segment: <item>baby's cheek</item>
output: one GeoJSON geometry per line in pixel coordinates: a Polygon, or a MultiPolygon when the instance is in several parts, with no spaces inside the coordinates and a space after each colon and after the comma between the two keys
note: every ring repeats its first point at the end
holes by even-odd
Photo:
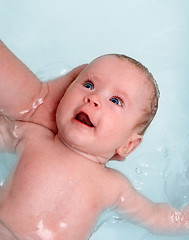
{"type": "Polygon", "coordinates": [[[58,111],[56,117],[56,122],[58,130],[59,131],[61,132],[63,130],[63,126],[62,117],[60,113],[58,111]]]}
{"type": "Polygon", "coordinates": [[[56,115],[56,121],[57,127],[59,132],[62,132],[65,126],[65,124],[68,120],[69,108],[70,107],[66,105],[68,104],[64,104],[64,100],[63,97],[59,104],[57,108],[56,115]]]}
{"type": "Polygon", "coordinates": [[[56,122],[58,130],[58,135],[61,140],[63,140],[64,130],[65,126],[64,125],[63,120],[60,114],[57,114],[56,118],[56,122]]]}

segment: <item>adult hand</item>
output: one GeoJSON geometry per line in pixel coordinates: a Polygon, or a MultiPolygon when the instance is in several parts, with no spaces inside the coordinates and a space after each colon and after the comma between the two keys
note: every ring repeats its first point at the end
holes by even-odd
{"type": "Polygon", "coordinates": [[[56,118],[56,112],[58,105],[64,94],[69,85],[76,79],[79,74],[87,65],[86,63],[75,68],[71,71],[65,75],[57,78],[48,82],[44,82],[43,84],[43,88],[47,88],[48,93],[43,101],[43,102],[36,110],[34,114],[30,117],[30,121],[41,125],[48,128],[54,132],[55,133],[57,133],[56,118]]]}

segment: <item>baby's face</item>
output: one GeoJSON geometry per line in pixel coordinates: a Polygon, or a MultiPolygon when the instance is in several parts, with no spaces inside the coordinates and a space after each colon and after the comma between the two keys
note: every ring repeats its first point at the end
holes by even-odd
{"type": "Polygon", "coordinates": [[[70,85],[61,101],[57,110],[57,124],[59,131],[59,135],[62,141],[76,149],[92,155],[106,158],[110,158],[117,153],[117,151],[121,146],[125,146],[130,143],[132,137],[137,135],[134,127],[142,112],[146,107],[146,102],[148,101],[150,92],[146,78],[137,68],[127,61],[121,60],[114,56],[104,56],[95,60],[86,67],[79,75],[74,82],[70,85]]]}

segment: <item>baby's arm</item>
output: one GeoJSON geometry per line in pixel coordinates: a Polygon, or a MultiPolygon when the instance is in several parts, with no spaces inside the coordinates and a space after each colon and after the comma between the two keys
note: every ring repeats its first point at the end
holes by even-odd
{"type": "Polygon", "coordinates": [[[154,203],[136,191],[128,180],[121,176],[122,180],[121,181],[121,185],[122,189],[120,195],[119,201],[117,205],[116,210],[123,216],[129,219],[129,220],[142,226],[153,232],[163,234],[189,234],[189,211],[188,207],[181,212],[180,212],[167,204],[161,203],[154,203]]]}

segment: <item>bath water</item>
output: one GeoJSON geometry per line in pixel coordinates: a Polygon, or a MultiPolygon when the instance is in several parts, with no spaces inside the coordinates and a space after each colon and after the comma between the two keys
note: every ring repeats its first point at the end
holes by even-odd
{"type": "MultiPolygon", "coordinates": [[[[57,0],[53,1],[47,0],[35,0],[31,1],[19,0],[15,1],[9,0],[0,0],[1,5],[0,14],[0,32],[1,40],[39,77],[44,81],[60,74],[64,74],[68,70],[80,64],[89,62],[98,56],[107,53],[123,53],[137,59],[147,66],[157,80],[161,93],[158,113],[150,127],[147,131],[141,146],[123,162],[109,162],[108,166],[119,170],[129,178],[136,189],[155,202],[167,202],[178,208],[182,208],[189,203],[189,161],[188,157],[189,143],[189,130],[188,126],[189,116],[188,104],[189,100],[188,62],[189,20],[188,10],[189,6],[188,0],[166,0],[162,1],[136,0],[115,0],[111,1],[103,0],[90,1],[84,0],[73,1],[57,0]]],[[[153,235],[146,230],[120,218],[111,209],[103,213],[98,222],[91,240],[99,240],[103,239],[114,240],[167,240],[171,239],[178,240],[188,240],[189,236],[169,236],[153,235]]],[[[2,187],[6,178],[17,164],[18,160],[14,154],[0,153],[0,187],[2,187]]]]}

